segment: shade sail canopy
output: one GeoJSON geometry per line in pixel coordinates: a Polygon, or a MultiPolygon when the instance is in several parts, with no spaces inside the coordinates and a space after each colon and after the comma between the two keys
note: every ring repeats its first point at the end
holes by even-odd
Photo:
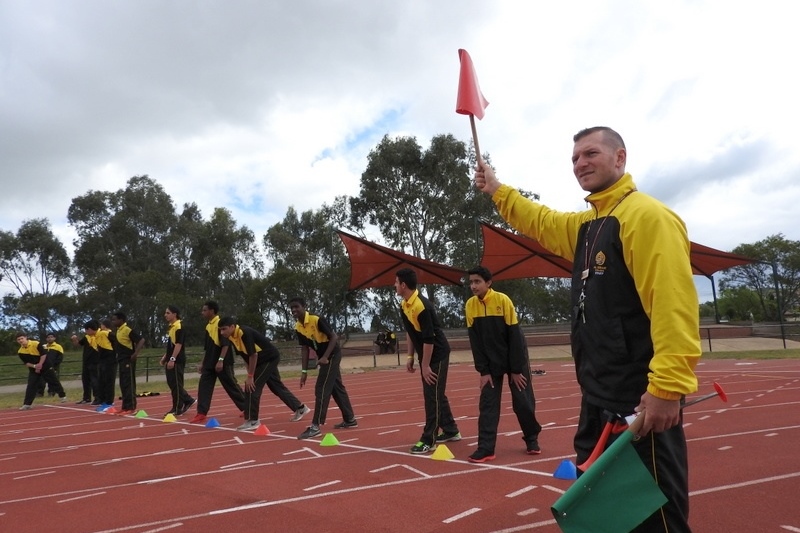
{"type": "MultiPolygon", "coordinates": [[[[493,274],[493,278],[500,280],[533,277],[571,277],[572,269],[572,262],[546,250],[536,240],[509,232],[481,221],[484,248],[481,264],[489,269],[493,274]]],[[[691,254],[690,258],[693,274],[709,277],[720,270],[755,262],[750,258],[722,251],[692,242],[690,249],[691,254]]]]}
{"type": "Polygon", "coordinates": [[[351,270],[349,290],[390,286],[394,284],[396,271],[405,267],[413,268],[417,272],[418,282],[424,284],[462,285],[462,280],[465,275],[465,271],[449,266],[433,262],[387,248],[339,230],[338,234],[346,248],[350,260],[351,270]]]}
{"type": "Polygon", "coordinates": [[[727,269],[735,266],[739,266],[756,262],[755,260],[742,256],[722,251],[692,242],[691,243],[691,264],[694,275],[703,275],[708,277],[719,271],[727,269]]]}
{"type": "Polygon", "coordinates": [[[493,279],[502,280],[536,277],[570,277],[572,270],[572,262],[548,251],[535,240],[527,237],[515,234],[503,229],[481,222],[481,227],[483,239],[483,255],[480,263],[491,271],[493,279]]]}

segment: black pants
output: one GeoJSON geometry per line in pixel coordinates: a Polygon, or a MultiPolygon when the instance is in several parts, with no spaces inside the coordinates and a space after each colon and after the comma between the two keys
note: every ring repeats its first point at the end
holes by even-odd
{"type": "Polygon", "coordinates": [[[24,399],[24,404],[31,405],[36,397],[38,389],[38,385],[42,380],[55,391],[58,396],[62,398],[66,396],[63,388],[54,370],[51,365],[45,363],[38,374],[33,368],[29,368],[29,372],[25,396],[24,399]]]}
{"type": "Polygon", "coordinates": [[[318,426],[325,423],[331,398],[335,401],[342,413],[344,421],[351,422],[355,417],[347,391],[342,381],[340,368],[341,354],[330,357],[328,364],[318,364],[318,374],[315,389],[315,404],[312,423],[318,426]]]}
{"type": "Polygon", "coordinates": [[[245,395],[235,376],[233,360],[230,358],[225,360],[221,373],[216,372],[215,365],[211,365],[209,361],[204,361],[201,367],[201,373],[198,385],[197,402],[198,400],[197,411],[200,414],[207,415],[210,409],[213,392],[218,378],[224,389],[239,411],[244,411],[245,401],[245,395]]]}
{"type": "Polygon", "coordinates": [[[82,372],[81,377],[83,388],[83,400],[88,401],[94,400],[99,401],[98,374],[98,359],[95,357],[90,357],[88,358],[84,356],[82,363],[82,372]]]}
{"type": "MultiPolygon", "coordinates": [[[[63,354],[57,354],[53,352],[49,352],[47,356],[47,360],[55,371],[56,375],[60,378],[60,366],[63,359],[63,354]]],[[[38,396],[44,396],[46,382],[42,379],[40,379],[37,388],[38,396]]],[[[57,391],[53,389],[54,388],[47,384],[47,391],[51,396],[57,394],[57,391]]]]}
{"type": "Polygon", "coordinates": [[[270,359],[264,359],[260,358],[256,366],[254,377],[255,390],[251,392],[249,391],[244,391],[245,401],[244,416],[245,420],[255,421],[259,419],[259,407],[261,395],[265,384],[272,393],[276,396],[294,412],[303,406],[303,403],[298,400],[286,387],[281,380],[280,374],[278,369],[279,357],[275,357],[270,359]]]}
{"type": "MultiPolygon", "coordinates": [[[[477,448],[493,454],[495,450],[497,431],[501,413],[502,389],[505,375],[492,376],[492,383],[484,386],[481,391],[479,403],[478,436],[478,444],[477,448]]],[[[526,445],[537,441],[542,428],[535,416],[535,399],[531,379],[529,367],[525,374],[527,385],[523,390],[519,390],[512,382],[509,374],[508,382],[511,393],[513,409],[523,433],[523,439],[526,445]]]]}
{"type": "MultiPolygon", "coordinates": [[[[668,502],[636,528],[632,531],[639,533],[682,533],[691,531],[688,524],[689,505],[688,488],[688,469],[687,448],[682,422],[668,430],[660,433],[651,433],[632,443],[636,451],[666,497],[668,502]]],[[[574,442],[577,458],[577,464],[583,463],[590,455],[601,433],[607,419],[603,408],[590,404],[583,399],[578,427],[574,442]]],[[[612,434],[607,445],[611,444],[616,437],[612,434]]]]}
{"type": "Polygon", "coordinates": [[[102,404],[111,405],[115,402],[115,386],[117,370],[116,369],[116,359],[112,354],[100,357],[98,365],[98,399],[102,404]]]}
{"type": "Polygon", "coordinates": [[[136,362],[129,357],[124,357],[118,361],[119,384],[122,401],[122,410],[135,410],[137,406],[136,389],[136,362]]]}
{"type": "Polygon", "coordinates": [[[171,391],[172,405],[171,411],[178,413],[184,410],[185,406],[191,404],[194,400],[184,388],[184,380],[185,358],[179,358],[175,361],[172,369],[167,368],[167,364],[165,364],[165,371],[167,383],[171,391]]]}
{"type": "Polygon", "coordinates": [[[431,369],[437,376],[437,382],[430,386],[422,378],[424,404],[426,420],[420,441],[430,446],[435,445],[435,438],[439,429],[447,433],[457,433],[459,430],[452,414],[448,399],[445,394],[449,364],[449,355],[436,363],[431,364],[431,369]]]}

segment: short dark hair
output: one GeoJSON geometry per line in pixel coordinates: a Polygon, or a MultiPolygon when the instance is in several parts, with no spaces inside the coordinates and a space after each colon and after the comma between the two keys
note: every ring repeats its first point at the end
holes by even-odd
{"type": "Polygon", "coordinates": [[[102,325],[110,329],[112,326],[110,319],[106,318],[101,320],[101,325],[102,325]]]}
{"type": "Polygon", "coordinates": [[[16,331],[14,337],[15,340],[20,337],[26,337],[27,339],[27,335],[26,333],[21,331],[16,331]]]}
{"type": "Polygon", "coordinates": [[[236,319],[232,316],[226,316],[222,318],[221,318],[218,324],[218,327],[225,327],[234,326],[237,324],[236,319]]]}
{"type": "Polygon", "coordinates": [[[100,324],[98,320],[93,319],[88,321],[83,325],[84,329],[88,329],[99,330],[100,326],[100,324]]]}
{"type": "Polygon", "coordinates": [[[594,126],[596,127],[585,128],[574,135],[573,142],[576,142],[587,136],[597,132],[602,132],[604,141],[616,148],[621,148],[626,149],[625,144],[620,134],[608,127],[604,126],[594,126]]]}
{"type": "Polygon", "coordinates": [[[167,308],[170,311],[174,314],[175,314],[178,319],[180,319],[180,310],[177,306],[173,305],[168,305],[167,308]]]}
{"type": "Polygon", "coordinates": [[[396,272],[396,276],[399,281],[407,286],[411,290],[415,290],[417,287],[417,274],[413,269],[409,268],[402,268],[396,272]]]}
{"type": "Polygon", "coordinates": [[[204,306],[211,310],[216,314],[218,314],[220,309],[219,305],[216,301],[210,300],[209,300],[204,303],[204,306]]]}
{"type": "Polygon", "coordinates": [[[122,322],[126,322],[127,320],[125,313],[120,312],[116,312],[112,314],[112,317],[114,317],[122,321],[122,322]]]}
{"type": "Polygon", "coordinates": [[[483,280],[487,282],[492,279],[492,275],[488,268],[480,265],[468,270],[468,275],[476,275],[480,276],[483,280]]]}
{"type": "Polygon", "coordinates": [[[54,332],[49,332],[45,335],[45,337],[54,336],[52,337],[57,337],[56,333],[54,332]]]}
{"type": "Polygon", "coordinates": [[[291,298],[288,303],[289,303],[290,307],[292,303],[299,303],[302,307],[306,308],[306,303],[304,299],[304,298],[297,296],[292,298],[291,298]]]}

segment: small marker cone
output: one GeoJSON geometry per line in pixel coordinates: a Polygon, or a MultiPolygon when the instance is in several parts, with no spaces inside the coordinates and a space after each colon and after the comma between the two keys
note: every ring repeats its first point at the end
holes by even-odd
{"type": "Polygon", "coordinates": [[[320,444],[322,446],[335,446],[339,445],[339,442],[335,435],[331,433],[326,433],[328,434],[325,434],[320,444]]]}
{"type": "Polygon", "coordinates": [[[212,417],[206,422],[205,427],[210,428],[215,428],[220,426],[220,425],[216,418],[212,417]]]}
{"type": "Polygon", "coordinates": [[[556,479],[573,480],[577,479],[577,472],[576,465],[572,461],[568,460],[563,460],[557,468],[553,475],[556,479]]]}
{"type": "Polygon", "coordinates": [[[450,460],[456,458],[446,445],[440,444],[436,448],[431,457],[432,459],[437,460],[450,460]]]}
{"type": "Polygon", "coordinates": [[[163,419],[163,422],[174,422],[177,420],[175,416],[174,415],[170,413],[171,414],[167,414],[163,419]]]}
{"type": "Polygon", "coordinates": [[[254,435],[259,435],[263,436],[271,434],[270,433],[270,431],[265,424],[261,424],[254,432],[254,435]]]}
{"type": "Polygon", "coordinates": [[[135,414],[135,418],[145,418],[148,416],[146,412],[144,410],[140,410],[135,414]]]}

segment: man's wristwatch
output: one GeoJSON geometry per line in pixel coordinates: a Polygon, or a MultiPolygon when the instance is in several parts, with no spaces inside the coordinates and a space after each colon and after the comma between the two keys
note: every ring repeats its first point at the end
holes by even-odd
{"type": "Polygon", "coordinates": [[[175,362],[176,360],[177,359],[173,356],[169,358],[170,363],[171,362],[175,362]]]}

